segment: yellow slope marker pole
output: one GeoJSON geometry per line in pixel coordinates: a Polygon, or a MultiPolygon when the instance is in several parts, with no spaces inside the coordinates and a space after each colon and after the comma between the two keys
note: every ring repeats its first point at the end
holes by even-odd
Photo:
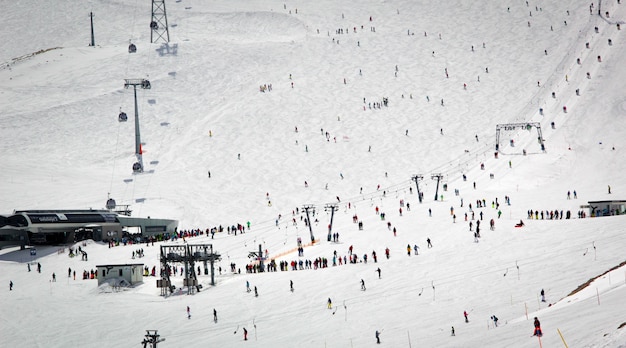
{"type": "Polygon", "coordinates": [[[568,346],[564,339],[562,334],[560,330],[557,327],[557,332],[558,332],[562,340],[565,347],[568,348],[568,346]]]}

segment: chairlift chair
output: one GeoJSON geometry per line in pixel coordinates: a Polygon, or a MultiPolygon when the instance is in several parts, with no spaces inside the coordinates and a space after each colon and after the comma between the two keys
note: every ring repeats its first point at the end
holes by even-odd
{"type": "Polygon", "coordinates": [[[129,53],[136,53],[137,49],[135,44],[131,43],[130,44],[128,48],[129,53]]]}

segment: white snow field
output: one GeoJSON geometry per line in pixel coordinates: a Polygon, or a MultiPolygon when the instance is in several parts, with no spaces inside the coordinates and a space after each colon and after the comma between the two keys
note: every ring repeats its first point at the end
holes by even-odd
{"type": "MultiPolygon", "coordinates": [[[[1,39],[0,62],[0,215],[11,215],[14,210],[103,208],[108,196],[131,207],[134,216],[178,219],[180,231],[252,223],[246,234],[187,237],[186,243],[210,243],[222,257],[215,287],[204,274],[201,293],[161,296],[154,277],[145,277],[143,284],[117,291],[91,280],[66,278],[68,267],[80,274],[102,264],[142,263],[159,268],[159,244],[110,247],[105,243],[85,242],[90,261],[68,258],[67,246],[38,247],[36,257],[18,247],[0,250],[0,347],[140,347],[147,330],[157,330],[164,340],[158,347],[377,347],[375,332],[380,331],[381,347],[626,347],[626,285],[624,216],[589,218],[587,201],[626,200],[626,136],[625,4],[616,1],[520,1],[332,0],[166,1],[170,41],[150,43],[151,1],[36,1],[0,1],[1,39]],[[276,262],[328,258],[328,268],[246,274],[249,253],[260,245],[276,262]],[[135,152],[133,90],[124,88],[124,79],[149,78],[152,88],[137,92],[145,174],[132,174],[135,152]],[[500,132],[499,156],[495,159],[496,125],[539,122],[546,149],[541,151],[536,128],[500,132]],[[312,228],[317,244],[305,246],[303,258],[296,253],[296,239],[311,240],[301,209],[305,204],[315,207],[312,228]],[[572,212],[572,219],[528,219],[527,210],[572,212]],[[327,242],[328,203],[337,203],[333,226],[340,242],[327,242]],[[346,257],[351,245],[360,262],[332,266],[333,252],[346,257]],[[483,213],[480,241],[475,242],[468,223],[475,225],[483,213]],[[543,338],[532,337],[534,316],[542,320],[543,338]],[[95,47],[90,47],[89,12],[94,14],[95,47]],[[26,271],[28,262],[42,264],[42,273],[26,271]],[[417,174],[424,199],[420,204],[413,179],[417,174]],[[133,250],[144,248],[145,258],[131,260],[133,250]],[[407,245],[419,247],[419,255],[407,256],[407,245]],[[120,109],[129,115],[129,122],[117,122],[120,109]],[[246,292],[246,281],[258,289],[259,296],[246,292]],[[129,41],[137,45],[137,53],[128,54],[129,41]],[[364,226],[360,231],[352,219],[355,214],[364,226]],[[545,289],[546,303],[539,301],[540,290],[545,289]],[[271,91],[260,92],[260,86],[272,84],[271,91]],[[443,175],[438,190],[434,174],[443,175]],[[242,274],[229,272],[233,262],[242,274]],[[575,289],[598,276],[578,293],[575,289]],[[212,322],[214,307],[220,320],[212,322]]],[[[180,274],[173,278],[177,288],[183,288],[180,274]]]]}

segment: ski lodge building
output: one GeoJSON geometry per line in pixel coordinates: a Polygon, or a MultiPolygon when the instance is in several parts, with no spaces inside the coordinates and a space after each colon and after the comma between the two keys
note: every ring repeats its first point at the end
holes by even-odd
{"type": "Polygon", "coordinates": [[[87,239],[98,241],[120,240],[127,235],[131,228],[138,231],[142,237],[150,237],[162,234],[175,234],[178,226],[178,220],[143,218],[132,217],[110,210],[90,210],[32,210],[14,211],[13,215],[7,216],[0,216],[0,248],[8,246],[19,246],[23,248],[27,245],[50,245],[72,243],[87,239]]]}

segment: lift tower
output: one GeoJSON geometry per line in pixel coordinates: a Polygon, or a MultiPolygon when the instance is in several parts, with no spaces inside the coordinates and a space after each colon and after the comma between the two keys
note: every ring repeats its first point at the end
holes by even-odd
{"type": "Polygon", "coordinates": [[[143,172],[142,150],[141,145],[140,135],[139,120],[138,110],[137,95],[137,86],[143,89],[150,89],[151,87],[150,82],[145,79],[125,79],[125,83],[124,87],[127,88],[133,87],[134,91],[135,115],[135,154],[137,158],[137,162],[133,164],[133,173],[139,173],[143,172]]]}
{"type": "Polygon", "coordinates": [[[152,19],[150,23],[151,33],[151,43],[157,42],[161,39],[167,43],[169,43],[169,32],[166,11],[165,4],[165,0],[152,0],[152,19]]]}

